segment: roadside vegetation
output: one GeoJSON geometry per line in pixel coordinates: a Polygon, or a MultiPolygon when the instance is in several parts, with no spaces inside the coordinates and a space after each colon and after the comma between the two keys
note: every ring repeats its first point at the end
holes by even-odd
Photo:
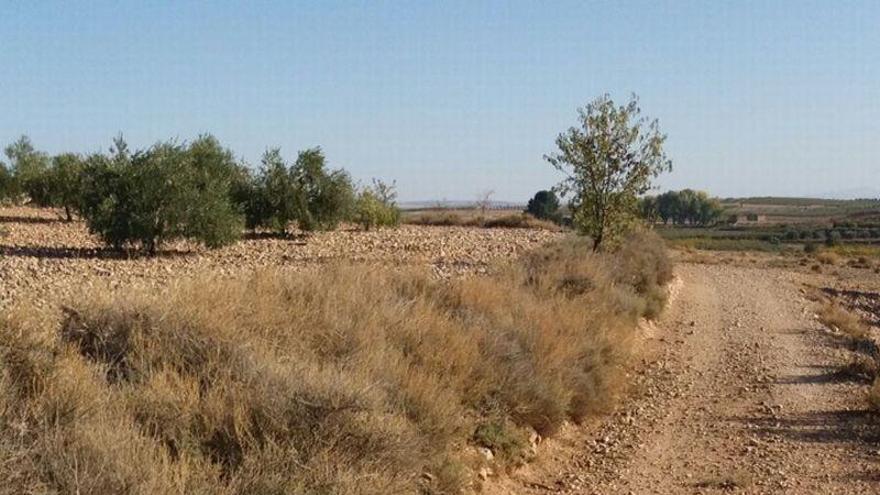
{"type": "Polygon", "coordinates": [[[672,272],[661,240],[648,232],[625,238],[616,252],[591,253],[589,241],[574,238],[527,255],[518,263],[499,267],[487,276],[440,283],[426,275],[348,266],[327,266],[319,272],[287,277],[265,272],[246,280],[208,279],[186,283],[162,293],[96,293],[69,304],[60,323],[24,307],[1,320],[0,444],[7,455],[0,468],[6,493],[453,493],[479,482],[479,474],[507,469],[529,459],[536,438],[554,435],[564,421],[578,421],[609,408],[624,385],[638,317],[656,315],[672,272]],[[494,453],[491,459],[477,452],[479,446],[494,453]]]}
{"type": "MultiPolygon", "coordinates": [[[[546,157],[554,167],[571,173],[557,189],[570,196],[571,225],[581,234],[527,253],[515,263],[495,266],[482,276],[440,281],[426,272],[330,263],[294,276],[264,271],[245,278],[207,276],[160,290],[96,290],[66,302],[57,314],[21,306],[0,317],[0,446],[7,454],[0,466],[5,493],[243,493],[457,493],[529,460],[542,438],[553,436],[564,424],[609,411],[625,387],[641,319],[660,315],[673,269],[661,238],[638,224],[638,197],[651,188],[651,179],[671,167],[656,122],[642,118],[635,98],[619,107],[604,95],[580,111],[580,126],[558,136],[559,152],[546,157]]],[[[165,142],[132,152],[120,137],[108,153],[51,157],[36,151],[25,137],[6,151],[12,165],[2,176],[7,200],[63,208],[67,219],[77,214],[108,246],[153,254],[172,239],[188,239],[214,248],[234,242],[245,228],[284,236],[292,226],[305,231],[333,229],[343,222],[355,222],[366,230],[400,223],[393,183],[356,187],[345,170],[328,168],[321,148],[303,150],[290,162],[276,149],[265,152],[259,170],[251,170],[210,135],[189,143],[165,142]]],[[[448,213],[422,212],[405,220],[419,224],[558,229],[563,217],[555,191],[540,191],[523,213],[489,216],[490,192],[484,193],[474,216],[464,219],[448,213]]]]}
{"type": "Polygon", "coordinates": [[[869,406],[875,410],[880,411],[880,348],[874,339],[869,324],[859,315],[836,298],[823,295],[816,297],[818,306],[817,317],[824,326],[840,335],[849,345],[851,352],[850,360],[843,366],[841,373],[849,377],[867,382],[869,386],[866,395],[869,406]]]}

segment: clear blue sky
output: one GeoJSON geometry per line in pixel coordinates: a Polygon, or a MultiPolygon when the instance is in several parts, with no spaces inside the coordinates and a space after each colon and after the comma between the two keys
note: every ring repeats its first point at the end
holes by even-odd
{"type": "Polygon", "coordinates": [[[880,190],[880,1],[570,2],[280,2],[4,2],[0,24],[0,140],[8,142],[25,132],[46,152],[93,151],[106,148],[120,130],[136,148],[170,137],[189,138],[208,131],[254,165],[265,148],[279,145],[288,157],[304,147],[323,145],[332,165],[348,168],[357,179],[397,179],[402,200],[473,199],[479,191],[494,189],[496,199],[521,200],[558,179],[541,157],[552,149],[556,134],[575,123],[576,108],[605,91],[620,99],[637,92],[647,114],[660,119],[676,169],[661,182],[662,187],[699,187],[717,195],[812,195],[880,190]]]}

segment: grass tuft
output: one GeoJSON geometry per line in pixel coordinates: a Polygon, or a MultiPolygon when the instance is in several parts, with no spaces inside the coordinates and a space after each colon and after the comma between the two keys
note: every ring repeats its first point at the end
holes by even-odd
{"type": "Polygon", "coordinates": [[[861,340],[868,339],[870,335],[868,326],[856,315],[831,302],[826,302],[820,308],[818,314],[819,319],[825,326],[838,331],[856,340],[861,340]]]}

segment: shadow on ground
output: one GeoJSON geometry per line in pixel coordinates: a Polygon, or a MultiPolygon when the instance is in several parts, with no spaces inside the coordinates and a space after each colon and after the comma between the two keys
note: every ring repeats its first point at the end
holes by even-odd
{"type": "Polygon", "coordinates": [[[59,218],[32,217],[24,216],[20,216],[0,215],[0,224],[10,223],[33,224],[46,224],[67,223],[65,219],[59,218]]]}
{"type": "Polygon", "coordinates": [[[52,247],[0,245],[0,256],[19,257],[29,257],[45,259],[114,259],[119,260],[142,259],[169,259],[190,256],[196,254],[191,251],[170,249],[160,251],[151,256],[138,251],[128,250],[117,250],[109,248],[52,247]]]}

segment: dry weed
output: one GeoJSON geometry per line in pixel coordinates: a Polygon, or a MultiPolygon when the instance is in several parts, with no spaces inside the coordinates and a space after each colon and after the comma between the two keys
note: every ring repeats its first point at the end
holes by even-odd
{"type": "Polygon", "coordinates": [[[0,469],[8,493],[335,493],[456,493],[471,480],[476,461],[464,455],[468,442],[497,450],[499,462],[520,463],[529,429],[549,436],[566,420],[576,421],[607,408],[619,391],[631,353],[637,317],[655,315],[663,300],[662,286],[672,275],[660,240],[642,235],[627,242],[617,254],[593,255],[585,242],[567,242],[534,254],[487,277],[440,283],[421,273],[390,273],[365,267],[329,266],[321,272],[288,277],[262,272],[247,280],[207,279],[182,284],[161,295],[141,292],[116,296],[100,294],[72,303],[60,328],[30,314],[14,314],[0,321],[0,447],[8,454],[0,469]]]}

